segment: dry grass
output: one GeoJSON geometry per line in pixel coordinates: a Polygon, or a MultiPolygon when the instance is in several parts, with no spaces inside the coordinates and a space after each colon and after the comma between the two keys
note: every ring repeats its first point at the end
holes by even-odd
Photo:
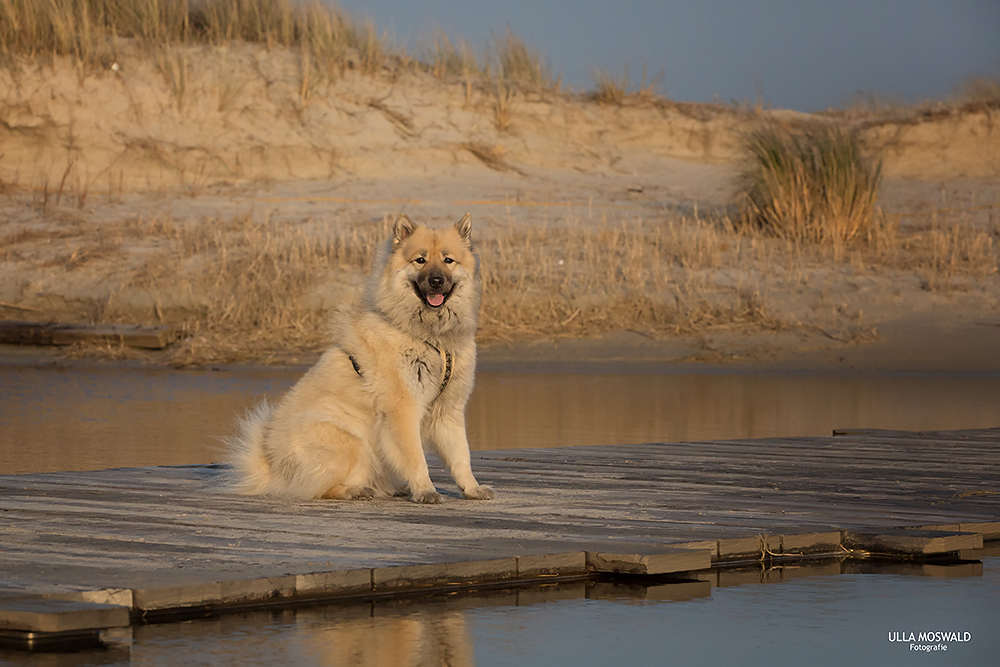
{"type": "Polygon", "coordinates": [[[487,49],[487,73],[504,80],[510,85],[537,91],[557,91],[561,82],[555,78],[539,51],[529,46],[508,27],[502,36],[493,35],[487,49]]]}
{"type": "Polygon", "coordinates": [[[778,329],[784,327],[757,290],[739,285],[720,289],[713,284],[715,275],[722,267],[757,262],[760,247],[735,236],[723,224],[679,217],[665,220],[636,219],[617,223],[570,220],[542,227],[509,226],[481,241],[484,289],[481,337],[486,340],[511,340],[527,337],[558,337],[589,336],[604,332],[629,329],[654,337],[670,334],[691,333],[714,327],[778,329]]]}
{"type": "Polygon", "coordinates": [[[460,146],[467,151],[489,168],[499,172],[512,172],[524,175],[523,171],[508,162],[504,156],[504,148],[499,145],[490,145],[474,142],[468,142],[460,146]]]}
{"type": "Polygon", "coordinates": [[[329,80],[349,69],[371,74],[414,66],[442,78],[463,77],[470,94],[473,80],[488,88],[494,77],[526,90],[556,91],[559,85],[539,52],[527,45],[508,28],[501,36],[494,35],[486,45],[482,63],[469,44],[461,40],[453,42],[443,30],[436,31],[418,51],[423,62],[412,60],[402,48],[395,46],[368,21],[355,19],[331,3],[315,0],[0,0],[0,55],[26,57],[32,61],[68,55],[75,62],[81,78],[107,69],[120,60],[119,51],[127,45],[139,47],[155,58],[169,83],[176,88],[184,85],[182,69],[172,53],[177,47],[204,44],[222,46],[237,42],[264,45],[267,49],[280,48],[301,52],[303,64],[301,106],[308,102],[309,79],[329,80]]]}
{"type": "Polygon", "coordinates": [[[442,78],[450,78],[459,77],[463,79],[480,78],[485,74],[484,67],[480,65],[473,48],[465,40],[452,41],[445,31],[439,29],[432,34],[427,45],[423,46],[419,51],[421,58],[433,75],[442,78]]]}
{"type": "Polygon", "coordinates": [[[125,222],[103,232],[122,244],[132,239],[155,239],[155,250],[127,275],[101,312],[101,319],[116,321],[172,322],[188,333],[171,355],[171,362],[179,364],[265,357],[275,351],[323,348],[326,342],[325,308],[331,306],[316,294],[317,289],[332,279],[343,278],[344,272],[360,275],[371,263],[378,240],[386,235],[385,225],[372,225],[333,230],[329,225],[319,223],[300,225],[253,220],[246,216],[228,220],[205,220],[180,223],[171,219],[125,222]],[[127,292],[153,295],[144,311],[124,302],[121,295],[127,292]],[[171,303],[164,304],[162,295],[170,295],[171,303]]]}
{"type": "Polygon", "coordinates": [[[775,124],[764,124],[745,137],[747,160],[741,179],[740,202],[747,224],[783,238],[840,245],[857,240],[870,238],[878,232],[879,214],[876,203],[881,185],[881,160],[869,160],[864,154],[857,133],[834,124],[818,122],[791,128],[775,124]]]}
{"type": "Polygon", "coordinates": [[[829,110],[825,113],[832,117],[842,117],[869,124],[909,122],[940,118],[993,109],[1000,109],[1000,72],[991,74],[968,77],[955,85],[952,95],[941,99],[920,99],[909,101],[899,96],[872,92],[860,92],[852,96],[842,108],[829,110]]]}
{"type": "MultiPolygon", "coordinates": [[[[484,287],[481,339],[487,341],[543,336],[554,337],[587,335],[626,328],[652,336],[700,331],[707,328],[776,329],[785,326],[755,288],[709,289],[713,273],[725,264],[759,261],[762,245],[732,241],[732,232],[717,224],[681,218],[669,221],[584,222],[574,219],[543,228],[513,224],[484,231],[478,244],[482,260],[484,287]]],[[[324,224],[295,225],[240,217],[226,221],[132,220],[103,230],[103,243],[115,246],[142,239],[156,247],[126,278],[97,315],[101,321],[173,322],[187,333],[169,359],[174,364],[201,363],[264,357],[276,351],[318,350],[326,344],[325,316],[332,303],[319,304],[314,295],[333,279],[355,290],[389,228],[387,222],[340,229],[324,224]],[[124,293],[156,295],[145,309],[127,303],[124,293]],[[170,295],[171,303],[163,304],[163,295],[170,295]]],[[[91,252],[85,247],[73,253],[82,257],[91,252]]]]}
{"type": "MultiPolygon", "coordinates": [[[[750,228],[737,229],[725,219],[707,219],[673,214],[617,219],[573,217],[569,212],[560,219],[482,223],[476,228],[485,288],[479,340],[494,341],[591,336],[628,329],[652,338],[726,331],[747,335],[778,331],[818,332],[847,343],[872,334],[860,309],[842,300],[854,290],[844,281],[874,280],[888,286],[916,282],[927,291],[945,295],[996,280],[1000,258],[1000,220],[988,229],[941,218],[920,229],[886,234],[876,243],[850,246],[837,258],[829,246],[781,238],[750,228]],[[791,309],[795,294],[812,292],[814,296],[791,309]]],[[[322,349],[326,344],[326,318],[332,307],[356,295],[378,245],[388,235],[388,223],[284,222],[243,216],[225,220],[132,219],[115,223],[53,224],[49,228],[25,227],[0,238],[0,257],[13,269],[30,265],[49,275],[61,271],[68,282],[94,280],[115,287],[87,316],[96,322],[172,323],[186,333],[168,354],[167,361],[179,365],[276,358],[322,349]]],[[[6,305],[45,313],[45,300],[32,288],[6,305]]],[[[73,354],[120,355],[122,350],[80,348],[73,354]]]]}
{"type": "Polygon", "coordinates": [[[621,105],[627,96],[630,83],[627,67],[619,77],[604,70],[595,70],[592,74],[595,84],[595,91],[591,94],[594,100],[602,104],[621,105]]]}
{"type": "Polygon", "coordinates": [[[913,270],[920,278],[926,291],[950,293],[956,291],[968,291],[971,286],[998,272],[998,257],[1000,253],[1000,222],[994,222],[993,229],[983,229],[966,222],[943,224],[934,216],[928,229],[913,232],[900,239],[898,251],[886,259],[885,263],[901,270],[913,270]]]}
{"type": "Polygon", "coordinates": [[[384,37],[379,35],[370,22],[357,22],[333,5],[317,1],[300,3],[292,0],[63,0],[0,0],[0,54],[26,56],[32,59],[61,55],[73,57],[82,76],[97,69],[106,69],[114,62],[122,40],[128,40],[153,52],[178,46],[203,43],[222,45],[237,41],[304,50],[318,71],[329,76],[350,67],[369,73],[378,72],[392,55],[384,37]]]}
{"type": "Polygon", "coordinates": [[[503,133],[511,131],[513,123],[514,109],[514,91],[504,83],[503,79],[498,79],[496,83],[496,93],[492,102],[494,120],[494,124],[498,132],[503,133]]]}
{"type": "Polygon", "coordinates": [[[992,76],[975,76],[961,82],[956,88],[956,101],[961,104],[984,105],[1000,108],[1000,73],[992,76]]]}
{"type": "Polygon", "coordinates": [[[655,89],[659,81],[659,77],[652,80],[648,79],[646,68],[644,67],[641,81],[638,87],[634,89],[629,73],[628,65],[624,66],[620,75],[616,75],[607,71],[599,69],[592,71],[591,76],[595,83],[595,89],[591,94],[591,98],[601,104],[616,105],[621,105],[628,101],[640,103],[650,102],[656,99],[655,89]]]}

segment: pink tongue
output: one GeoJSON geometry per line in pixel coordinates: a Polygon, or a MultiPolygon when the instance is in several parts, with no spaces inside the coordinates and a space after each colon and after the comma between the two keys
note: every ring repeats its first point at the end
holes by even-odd
{"type": "Polygon", "coordinates": [[[442,305],[444,301],[444,294],[428,294],[426,298],[429,305],[433,307],[437,307],[442,305]]]}

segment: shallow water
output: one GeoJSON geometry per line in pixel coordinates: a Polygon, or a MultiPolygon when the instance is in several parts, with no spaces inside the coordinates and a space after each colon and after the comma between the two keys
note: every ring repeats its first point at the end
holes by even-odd
{"type": "MultiPolygon", "coordinates": [[[[951,429],[1000,426],[1000,375],[874,376],[744,373],[479,373],[468,411],[469,439],[474,450],[784,436],[829,435],[833,428],[951,429]]],[[[208,463],[222,459],[220,438],[232,433],[235,417],[264,397],[277,398],[295,382],[302,370],[181,371],[158,369],[83,367],[57,368],[12,365],[0,366],[0,474],[127,466],[208,463]]]]}
{"type": "MultiPolygon", "coordinates": [[[[721,588],[704,581],[646,586],[587,582],[470,596],[453,595],[413,600],[306,608],[136,627],[105,650],[58,656],[60,665],[237,665],[368,666],[451,665],[455,667],[507,665],[584,666],[621,664],[734,665],[981,665],[994,664],[1000,642],[995,626],[1000,614],[1000,558],[991,557],[978,564],[920,567],[887,566],[889,570],[911,574],[886,574],[868,564],[851,563],[719,573],[721,588]],[[919,641],[920,632],[955,632],[962,641],[919,641]],[[910,646],[947,646],[928,654],[910,646]]],[[[29,664],[55,656],[32,656],[0,651],[0,663],[29,664]]]]}

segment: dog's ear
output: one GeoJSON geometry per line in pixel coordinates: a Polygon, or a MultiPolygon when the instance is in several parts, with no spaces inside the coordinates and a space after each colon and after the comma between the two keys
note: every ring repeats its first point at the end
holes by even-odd
{"type": "Polygon", "coordinates": [[[393,227],[393,241],[395,245],[404,241],[412,235],[416,229],[416,225],[405,213],[399,213],[393,227]]]}
{"type": "Polygon", "coordinates": [[[467,212],[459,221],[455,223],[455,227],[463,241],[467,243],[471,242],[471,233],[472,229],[471,214],[467,212]]]}

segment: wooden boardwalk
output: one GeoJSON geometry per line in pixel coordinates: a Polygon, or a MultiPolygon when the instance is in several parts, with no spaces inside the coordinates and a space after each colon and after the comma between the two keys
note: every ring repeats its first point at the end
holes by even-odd
{"type": "Polygon", "coordinates": [[[924,555],[972,549],[1000,537],[1000,429],[933,433],[853,432],[832,437],[475,452],[473,466],[481,482],[494,486],[500,498],[490,502],[462,500],[438,466],[432,474],[446,501],[438,506],[415,505],[404,499],[365,501],[285,501],[221,493],[218,466],[158,467],[0,476],[0,628],[49,633],[122,621],[93,620],[93,610],[125,610],[127,617],[188,608],[252,604],[306,598],[391,594],[423,586],[475,585],[553,577],[581,577],[596,571],[648,574],[704,570],[714,563],[774,556],[852,550],[924,555]],[[41,597],[66,608],[37,611],[41,597]]]}

